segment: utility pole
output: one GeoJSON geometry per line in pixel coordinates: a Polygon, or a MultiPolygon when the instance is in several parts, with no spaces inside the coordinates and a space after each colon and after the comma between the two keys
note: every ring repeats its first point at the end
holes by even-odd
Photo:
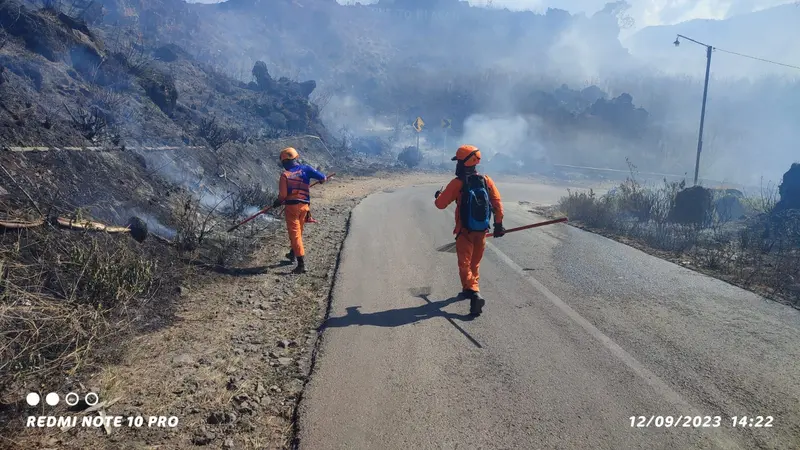
{"type": "Polygon", "coordinates": [[[700,158],[702,148],[704,123],[709,79],[711,59],[713,47],[707,45],[707,60],[705,76],[703,98],[702,103],[698,142],[696,162],[694,180],[694,184],[697,185],[698,181],[700,158]]]}
{"type": "Polygon", "coordinates": [[[706,52],[707,60],[704,84],[704,88],[701,112],[697,150],[695,171],[694,180],[694,185],[697,185],[698,181],[700,158],[702,150],[704,123],[710,70],[711,58],[713,50],[713,46],[708,45],[682,35],[678,34],[675,41],[672,43],[677,47],[680,43],[679,38],[682,38],[706,47],[706,52]]]}

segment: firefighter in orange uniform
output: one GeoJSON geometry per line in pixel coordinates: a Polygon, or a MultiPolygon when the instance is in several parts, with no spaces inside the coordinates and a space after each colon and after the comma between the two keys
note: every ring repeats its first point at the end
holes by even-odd
{"type": "Polygon", "coordinates": [[[322,173],[307,165],[298,163],[299,155],[295,148],[289,147],[281,151],[280,156],[281,163],[285,169],[280,178],[279,185],[279,198],[274,202],[273,207],[285,205],[285,217],[287,229],[291,243],[291,250],[287,256],[291,262],[297,261],[297,267],[291,272],[297,274],[306,273],[305,255],[302,237],[304,226],[309,216],[310,192],[310,179],[315,179],[322,183],[326,182],[326,176],[322,173]]]}
{"type": "Polygon", "coordinates": [[[444,209],[453,202],[456,201],[455,223],[456,247],[459,273],[463,290],[462,295],[470,300],[470,315],[475,316],[480,315],[485,302],[479,291],[479,270],[486,243],[486,234],[490,227],[492,214],[494,215],[494,237],[501,237],[506,233],[502,224],[503,218],[503,208],[500,194],[492,179],[477,172],[477,166],[481,158],[480,149],[471,145],[462,145],[457,151],[453,161],[457,161],[456,176],[444,190],[435,192],[435,204],[437,208],[444,209]]]}

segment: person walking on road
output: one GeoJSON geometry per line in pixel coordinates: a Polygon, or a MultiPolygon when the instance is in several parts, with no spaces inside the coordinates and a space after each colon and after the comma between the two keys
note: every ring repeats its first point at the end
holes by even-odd
{"type": "Polygon", "coordinates": [[[456,201],[455,223],[456,249],[463,296],[470,299],[470,315],[479,317],[486,300],[480,295],[479,280],[479,268],[485,249],[487,232],[490,227],[492,215],[494,215],[494,237],[501,237],[506,233],[503,224],[503,207],[500,194],[495,184],[490,177],[477,173],[477,166],[482,158],[479,149],[471,145],[460,146],[452,160],[457,161],[456,176],[444,189],[435,192],[435,206],[440,209],[446,209],[452,202],[456,201]]]}
{"type": "Polygon", "coordinates": [[[279,197],[274,201],[273,208],[285,204],[285,220],[291,244],[291,249],[287,256],[291,262],[297,261],[297,267],[291,272],[297,274],[306,273],[305,254],[302,237],[305,223],[308,221],[310,208],[310,179],[315,179],[322,183],[326,181],[326,175],[307,165],[298,163],[299,155],[296,149],[289,147],[280,152],[280,159],[285,171],[280,175],[279,186],[279,197]]]}

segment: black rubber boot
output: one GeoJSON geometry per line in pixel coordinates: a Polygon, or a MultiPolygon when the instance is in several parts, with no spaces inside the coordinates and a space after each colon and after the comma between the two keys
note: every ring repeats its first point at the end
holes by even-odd
{"type": "Polygon", "coordinates": [[[296,259],[294,254],[293,250],[290,250],[285,256],[289,261],[290,263],[294,263],[296,259]]]}
{"type": "Polygon", "coordinates": [[[291,272],[294,274],[303,274],[307,272],[306,269],[304,262],[304,257],[300,256],[302,257],[297,257],[297,267],[291,272]]]}
{"type": "Polygon", "coordinates": [[[470,291],[470,315],[478,317],[482,313],[482,309],[485,304],[485,299],[481,296],[479,292],[475,291],[470,291]]]}

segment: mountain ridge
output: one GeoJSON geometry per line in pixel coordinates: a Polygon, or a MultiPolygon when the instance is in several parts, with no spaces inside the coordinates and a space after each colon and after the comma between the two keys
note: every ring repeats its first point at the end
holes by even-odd
{"type": "MultiPolygon", "coordinates": [[[[788,64],[800,66],[800,50],[793,44],[800,41],[800,7],[796,4],[786,4],[755,12],[735,15],[729,18],[718,20],[697,19],[672,25],[662,25],[643,28],[623,42],[634,56],[654,65],[665,71],[679,73],[683,70],[694,75],[703,71],[704,65],[694,69],[685,66],[686,53],[678,51],[670,44],[678,34],[686,35],[701,42],[726,50],[747,54],[788,64]]],[[[714,57],[713,68],[718,73],[759,75],[770,73],[792,75],[797,73],[761,62],[743,59],[735,56],[718,56],[714,57]]],[[[695,45],[687,42],[687,46],[695,45]]]]}

